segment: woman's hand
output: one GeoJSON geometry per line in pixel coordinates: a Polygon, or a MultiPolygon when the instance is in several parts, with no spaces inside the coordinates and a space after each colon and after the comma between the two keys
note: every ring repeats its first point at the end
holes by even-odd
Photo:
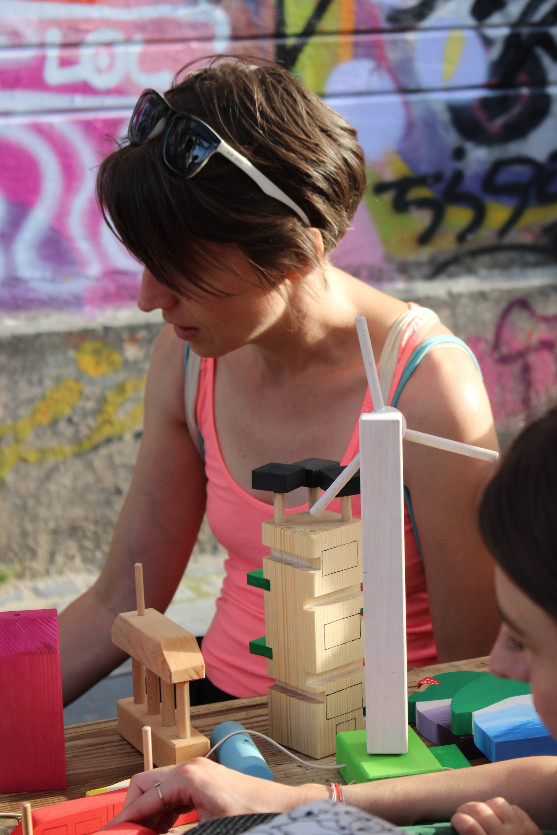
{"type": "Polygon", "coordinates": [[[527,813],[518,807],[509,803],[503,797],[496,797],[484,802],[468,802],[459,807],[451,820],[451,824],[460,835],[500,835],[540,835],[541,831],[534,823],[527,813]]]}
{"type": "Polygon", "coordinates": [[[204,758],[196,758],[186,763],[156,769],[135,775],[131,780],[123,811],[110,822],[114,824],[126,821],[139,823],[158,832],[167,832],[181,814],[196,809],[201,823],[219,817],[256,813],[285,811],[314,799],[323,799],[328,795],[325,786],[290,787],[283,784],[245,775],[204,758]]]}

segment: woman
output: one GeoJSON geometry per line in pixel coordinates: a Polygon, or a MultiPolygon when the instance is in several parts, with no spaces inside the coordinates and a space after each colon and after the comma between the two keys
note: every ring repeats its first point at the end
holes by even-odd
{"type": "MultiPolygon", "coordinates": [[[[482,534],[496,561],[496,588],[502,623],[489,663],[493,674],[530,682],[535,708],[547,728],[557,739],[557,460],[557,408],[525,429],[515,441],[483,495],[479,515],[482,534]]],[[[460,770],[393,779],[343,787],[344,800],[396,824],[412,824],[423,820],[450,821],[460,835],[532,835],[541,831],[538,827],[555,830],[557,818],[557,756],[509,760],[460,770]]],[[[133,778],[124,810],[115,820],[139,821],[162,832],[176,817],[178,810],[196,807],[202,821],[218,816],[284,810],[330,796],[327,788],[314,783],[292,788],[239,774],[210,761],[196,759],[187,764],[144,773],[133,778]]]]}
{"type": "MultiPolygon", "coordinates": [[[[185,570],[205,511],[214,534],[230,554],[216,615],[202,644],[208,678],[192,689],[192,703],[264,693],[269,685],[264,659],[249,654],[248,641],[264,634],[263,592],[246,585],[246,572],[262,565],[261,522],[272,516],[272,495],[251,489],[251,470],[272,461],[289,463],[312,457],[347,462],[358,452],[358,416],[371,407],[354,321],[364,314],[377,359],[394,325],[403,323],[391,392],[411,428],[490,448],[497,446],[488,399],[473,359],[431,312],[387,296],[333,266],[328,257],[348,227],[365,188],[365,162],[353,128],[282,67],[225,59],[184,74],[164,96],[145,90],[132,113],[127,140],[101,164],[97,184],[99,202],[112,229],[144,267],[138,303],[142,311],[161,310],[165,324],[155,344],[146,384],[144,431],[137,462],[105,566],[93,587],[60,615],[60,630],[65,702],[73,700],[123,660],[109,638],[115,614],[135,608],[133,563],[142,562],[148,606],[165,611],[185,570]],[[194,429],[188,433],[184,401],[184,356],[186,347],[201,360],[194,429]],[[409,352],[430,346],[402,389],[398,386],[409,352]],[[198,429],[203,441],[202,454],[196,450],[198,429]]],[[[407,655],[411,666],[485,654],[497,628],[491,567],[475,526],[476,499],[490,471],[490,465],[411,445],[405,451],[405,480],[414,513],[406,512],[407,655]]],[[[299,510],[305,499],[296,491],[287,495],[287,507],[299,510]]]]}

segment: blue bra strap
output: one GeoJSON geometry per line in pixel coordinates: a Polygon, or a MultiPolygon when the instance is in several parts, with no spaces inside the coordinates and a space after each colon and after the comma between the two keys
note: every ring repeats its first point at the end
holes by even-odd
{"type": "Polygon", "coordinates": [[[479,365],[475,356],[469,347],[460,338],[450,335],[440,335],[428,338],[422,343],[418,345],[411,355],[404,369],[401,377],[390,405],[395,406],[405,385],[410,377],[425,355],[434,347],[444,344],[457,346],[466,351],[473,361],[481,378],[482,376],[479,365]]]}
{"type": "MultiPolygon", "coordinates": [[[[426,339],[422,344],[418,345],[411,355],[403,371],[398,385],[393,397],[391,405],[395,407],[404,387],[410,377],[428,351],[437,346],[443,344],[454,345],[463,349],[468,353],[475,365],[481,378],[482,377],[481,370],[475,356],[468,346],[458,337],[450,335],[440,335],[426,339]]],[[[414,516],[410,493],[405,484],[404,489],[404,497],[414,532],[419,553],[423,564],[423,555],[418,531],[414,516]]]]}

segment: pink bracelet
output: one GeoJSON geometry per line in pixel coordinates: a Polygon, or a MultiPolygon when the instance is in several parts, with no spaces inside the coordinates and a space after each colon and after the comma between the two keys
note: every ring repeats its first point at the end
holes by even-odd
{"type": "Polygon", "coordinates": [[[334,803],[345,804],[343,792],[341,787],[338,783],[330,782],[328,787],[330,791],[330,798],[334,803]]]}

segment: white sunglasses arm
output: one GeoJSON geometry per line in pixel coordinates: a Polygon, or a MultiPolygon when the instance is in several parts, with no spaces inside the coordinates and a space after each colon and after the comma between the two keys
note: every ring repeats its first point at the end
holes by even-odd
{"type": "Polygon", "coordinates": [[[221,139],[220,143],[216,151],[228,159],[252,179],[264,193],[283,203],[293,210],[300,218],[307,227],[311,226],[309,219],[305,213],[291,198],[260,171],[247,159],[221,139]]]}

